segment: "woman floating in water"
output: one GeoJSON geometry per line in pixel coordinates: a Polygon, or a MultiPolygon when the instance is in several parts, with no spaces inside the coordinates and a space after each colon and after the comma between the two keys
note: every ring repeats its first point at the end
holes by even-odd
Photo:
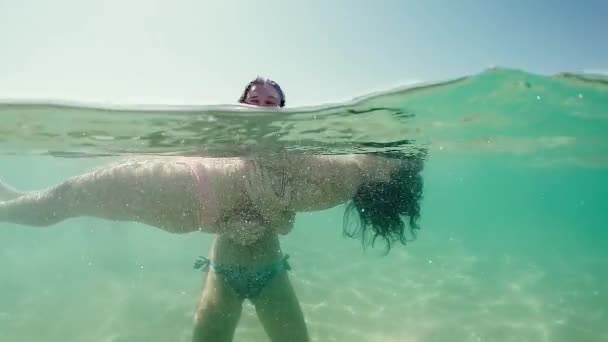
{"type": "MultiPolygon", "coordinates": [[[[50,226],[72,217],[87,216],[110,220],[140,222],[173,233],[188,233],[198,231],[216,234],[230,234],[244,244],[257,240],[263,233],[257,223],[262,222],[270,229],[284,234],[283,223],[291,221],[295,212],[319,211],[352,201],[346,210],[358,213],[360,224],[355,232],[344,226],[348,235],[366,237],[371,233],[372,243],[378,236],[388,243],[405,242],[405,225],[401,216],[408,218],[410,229],[416,229],[422,190],[421,160],[416,158],[373,155],[302,156],[263,158],[160,157],[133,160],[108,166],[67,180],[46,190],[25,193],[15,198],[0,202],[0,221],[31,226],[50,226]],[[233,223],[243,224],[247,229],[234,229],[233,223]]],[[[2,185],[1,193],[11,193],[7,185],[2,185]]]]}
{"type": "MultiPolygon", "coordinates": [[[[0,204],[0,221],[39,226],[48,226],[74,216],[92,216],[113,220],[138,221],[175,233],[202,231],[217,234],[209,259],[203,259],[199,265],[214,271],[208,273],[198,310],[194,341],[231,341],[240,315],[242,302],[246,298],[251,300],[266,331],[273,341],[291,340],[306,341],[308,337],[301,309],[285,271],[288,267],[285,257],[281,254],[277,233],[286,234],[292,228],[295,211],[322,210],[350,201],[347,211],[359,217],[359,224],[351,225],[345,220],[344,231],[350,236],[382,238],[390,244],[396,241],[405,242],[406,225],[401,218],[406,217],[411,230],[416,229],[422,188],[421,170],[422,162],[420,158],[371,155],[352,155],[348,156],[294,156],[269,159],[180,157],[166,157],[132,161],[114,165],[70,179],[46,191],[31,193],[21,193],[0,185],[0,199],[12,199],[0,204]]],[[[284,106],[284,95],[276,83],[256,79],[247,88],[239,102],[255,105],[284,106]]]]}

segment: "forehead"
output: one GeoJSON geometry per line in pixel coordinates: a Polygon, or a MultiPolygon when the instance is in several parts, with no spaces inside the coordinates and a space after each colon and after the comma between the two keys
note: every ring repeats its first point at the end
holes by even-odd
{"type": "Polygon", "coordinates": [[[280,97],[278,92],[272,85],[265,83],[263,84],[256,84],[251,87],[248,93],[248,97],[255,96],[261,96],[268,97],[270,96],[278,98],[280,97]]]}

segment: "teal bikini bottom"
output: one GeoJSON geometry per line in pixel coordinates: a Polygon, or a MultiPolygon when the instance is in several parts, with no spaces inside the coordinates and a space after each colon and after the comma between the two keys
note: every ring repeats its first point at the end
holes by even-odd
{"type": "Polygon", "coordinates": [[[246,299],[256,298],[275,276],[281,273],[290,270],[291,268],[287,261],[290,255],[286,255],[275,262],[263,265],[253,269],[239,265],[234,265],[216,264],[209,259],[201,256],[194,262],[194,269],[200,269],[205,272],[212,270],[223,277],[224,280],[241,298],[246,299]]]}

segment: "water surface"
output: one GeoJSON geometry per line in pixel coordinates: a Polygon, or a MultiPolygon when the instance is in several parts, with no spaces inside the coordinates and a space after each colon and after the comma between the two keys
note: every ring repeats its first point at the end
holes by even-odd
{"type": "MultiPolygon", "coordinates": [[[[0,178],[23,189],[38,189],[129,154],[176,154],[235,155],[284,149],[305,153],[358,153],[393,150],[415,153],[428,149],[420,234],[406,247],[395,247],[387,257],[381,251],[361,249],[359,242],[341,236],[343,207],[297,216],[295,231],[282,239],[283,249],[291,255],[292,277],[314,341],[608,341],[608,272],[608,234],[605,229],[608,186],[608,80],[600,76],[567,74],[544,76],[509,69],[494,69],[457,80],[392,90],[333,105],[268,112],[235,106],[189,107],[95,105],[53,101],[5,100],[0,105],[0,178]]],[[[144,225],[78,218],[44,229],[0,223],[0,341],[190,341],[193,309],[202,285],[202,275],[191,268],[194,257],[207,253],[213,236],[204,234],[172,235],[144,225]]],[[[235,341],[267,341],[252,307],[246,305],[235,341]]]]}

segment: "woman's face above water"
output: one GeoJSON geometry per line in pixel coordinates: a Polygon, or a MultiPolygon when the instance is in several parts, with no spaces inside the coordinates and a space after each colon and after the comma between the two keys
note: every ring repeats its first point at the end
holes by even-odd
{"type": "Polygon", "coordinates": [[[256,84],[251,87],[248,93],[243,102],[250,105],[268,107],[279,107],[281,100],[280,95],[276,89],[272,85],[264,83],[266,84],[256,84]]]}

